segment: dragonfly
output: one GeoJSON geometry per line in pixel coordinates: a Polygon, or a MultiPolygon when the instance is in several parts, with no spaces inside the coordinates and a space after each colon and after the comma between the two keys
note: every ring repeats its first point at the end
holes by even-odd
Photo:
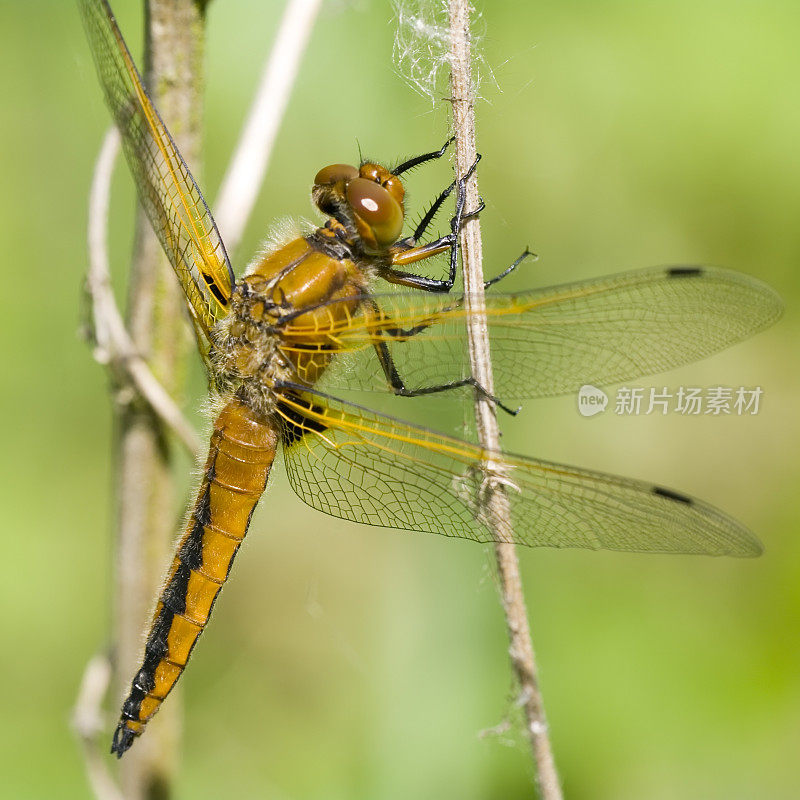
{"type": "Polygon", "coordinates": [[[445,187],[407,237],[403,173],[442,157],[448,146],[389,167],[370,161],[325,166],[315,177],[311,196],[325,223],[268,250],[237,280],[209,207],[149,95],[106,0],[78,0],[107,104],[119,129],[139,197],[183,289],[218,408],[202,477],[155,607],[140,664],[122,708],[110,750],[120,758],[143,731],[181,676],[225,582],[281,447],[291,487],[305,503],[332,516],[367,524],[490,542],[643,552],[757,556],[763,547],[742,523],[704,502],[663,486],[499,451],[379,413],[337,396],[350,390],[412,397],[445,393],[466,387],[513,414],[507,402],[570,393],[587,383],[599,386],[628,381],[704,358],[769,326],[782,314],[779,295],[759,280],[719,268],[684,266],[637,270],[592,280],[509,294],[496,293],[492,287],[519,264],[528,252],[488,283],[480,311],[473,310],[472,299],[454,289],[458,265],[458,235],[462,222],[483,209],[465,209],[465,176],[445,187]],[[491,393],[472,378],[464,326],[479,312],[488,327],[496,383],[491,393]],[[455,208],[448,235],[424,241],[435,215],[452,194],[455,208]],[[435,279],[414,272],[415,263],[450,254],[447,278],[435,279]],[[498,476],[508,514],[483,501],[488,473],[498,476]]]}

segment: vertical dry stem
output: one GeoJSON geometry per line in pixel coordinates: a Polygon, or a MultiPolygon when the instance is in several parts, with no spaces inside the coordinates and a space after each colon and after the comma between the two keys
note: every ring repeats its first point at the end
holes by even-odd
{"type": "Polygon", "coordinates": [[[105,740],[106,728],[101,708],[111,679],[111,664],[107,656],[98,654],[91,658],[85,669],[73,712],[71,723],[81,745],[88,780],[94,796],[97,800],[124,800],[123,795],[111,776],[106,742],[99,746],[100,739],[105,740]]]}
{"type": "MultiPolygon", "coordinates": [[[[562,796],[548,733],[542,697],[538,684],[535,660],[515,546],[498,542],[495,551],[503,604],[510,641],[509,653],[521,691],[521,698],[536,766],[539,791],[543,800],[559,800],[562,796]]],[[[470,8],[467,0],[449,0],[451,44],[451,91],[456,142],[456,176],[465,175],[476,158],[474,100],[470,48],[470,8]]],[[[466,222],[462,229],[461,238],[465,288],[471,307],[480,310],[483,306],[482,242],[479,220],[475,218],[466,222]]],[[[467,331],[473,377],[490,393],[494,391],[486,318],[479,314],[470,316],[467,331]]],[[[499,452],[499,428],[493,407],[486,397],[476,393],[475,412],[479,442],[489,452],[499,452]]],[[[487,490],[483,501],[489,511],[487,519],[510,520],[509,504],[501,483],[491,480],[492,464],[490,459],[485,465],[487,472],[487,490]]],[[[475,175],[467,185],[466,209],[476,208],[480,202],[475,175]]],[[[506,538],[498,532],[498,539],[506,538]]]]}
{"type": "Polygon", "coordinates": [[[236,251],[260,189],[268,166],[272,148],[287,106],[302,57],[309,40],[322,0],[288,0],[258,88],[234,154],[222,182],[215,205],[215,218],[230,257],[236,251]]]}
{"type": "MultiPolygon", "coordinates": [[[[160,419],[130,385],[117,394],[126,401],[118,410],[115,460],[117,519],[115,626],[118,635],[116,696],[123,697],[142,651],[142,633],[148,621],[174,536],[177,506],[166,429],[160,419]]],[[[197,175],[200,147],[201,72],[204,37],[204,0],[148,0],[146,16],[145,73],[152,97],[192,171],[197,175]]],[[[128,325],[135,349],[147,359],[157,379],[172,397],[181,392],[189,339],[179,287],[144,214],[140,212],[129,286],[128,325]]],[[[178,705],[174,697],[121,764],[121,786],[126,800],[153,800],[170,796],[178,734],[178,705]]]]}

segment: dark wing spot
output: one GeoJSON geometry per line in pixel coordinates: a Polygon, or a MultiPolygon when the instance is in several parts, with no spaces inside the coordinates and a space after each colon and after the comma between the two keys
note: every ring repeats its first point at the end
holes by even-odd
{"type": "Polygon", "coordinates": [[[668,269],[666,273],[668,277],[695,277],[703,274],[704,270],[700,267],[683,266],[685,267],[673,267],[668,269]]]}
{"type": "Polygon", "coordinates": [[[687,496],[666,488],[657,486],[654,486],[652,490],[654,494],[678,502],[688,505],[693,505],[693,502],[691,498],[687,496]]]}

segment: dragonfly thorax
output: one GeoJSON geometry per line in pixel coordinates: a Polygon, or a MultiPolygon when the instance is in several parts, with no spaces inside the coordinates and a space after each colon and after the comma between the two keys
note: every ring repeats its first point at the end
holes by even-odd
{"type": "Polygon", "coordinates": [[[257,412],[268,415],[275,410],[275,384],[286,382],[314,385],[331,361],[331,355],[326,345],[326,331],[340,319],[356,313],[368,279],[364,272],[349,258],[332,256],[313,234],[308,238],[298,238],[261,257],[236,286],[231,296],[230,314],[215,327],[214,365],[221,375],[223,385],[234,387],[242,399],[257,412]]]}
{"type": "Polygon", "coordinates": [[[212,354],[215,369],[221,378],[221,384],[232,389],[254,410],[265,416],[274,410],[273,389],[276,381],[291,379],[293,372],[287,361],[279,351],[279,341],[274,328],[277,310],[274,304],[262,295],[252,291],[246,282],[242,281],[236,286],[231,299],[231,314],[217,325],[213,333],[214,343],[212,354]]]}

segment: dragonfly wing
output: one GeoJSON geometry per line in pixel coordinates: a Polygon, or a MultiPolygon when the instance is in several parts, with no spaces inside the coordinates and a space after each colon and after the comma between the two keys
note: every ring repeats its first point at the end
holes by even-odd
{"type": "Polygon", "coordinates": [[[739,522],[703,502],[652,484],[514,455],[483,451],[479,446],[406,423],[318,393],[286,395],[278,410],[283,419],[287,472],[293,489],[305,503],[319,510],[354,522],[461,537],[482,542],[502,541],[531,546],[572,547],[629,551],[754,556],[761,552],[761,545],[752,533],[739,522]],[[479,506],[478,499],[485,494],[485,477],[480,465],[490,460],[510,509],[510,518],[479,506]]]}
{"type": "Polygon", "coordinates": [[[206,336],[215,322],[227,314],[234,278],[226,252],[211,214],[199,189],[173,140],[148,95],[106,0],[78,0],[107,104],[122,135],[125,154],[135,182],[140,200],[185,292],[192,315],[206,336]]]}
{"type": "MultiPolygon", "coordinates": [[[[661,372],[707,357],[769,326],[781,315],[782,303],[778,295],[763,282],[729,270],[704,267],[677,267],[640,270],[551,288],[510,295],[487,294],[485,300],[496,394],[504,400],[550,396],[576,391],[582,384],[610,385],[661,372]]],[[[434,386],[470,376],[465,323],[471,312],[462,296],[422,296],[418,293],[375,296],[379,316],[366,309],[360,316],[332,325],[327,350],[341,354],[319,383],[324,390],[342,389],[386,391],[390,388],[373,348],[377,342],[388,351],[407,388],[434,386]]],[[[293,339],[308,333],[288,328],[285,346],[291,350],[293,339]]]]}

